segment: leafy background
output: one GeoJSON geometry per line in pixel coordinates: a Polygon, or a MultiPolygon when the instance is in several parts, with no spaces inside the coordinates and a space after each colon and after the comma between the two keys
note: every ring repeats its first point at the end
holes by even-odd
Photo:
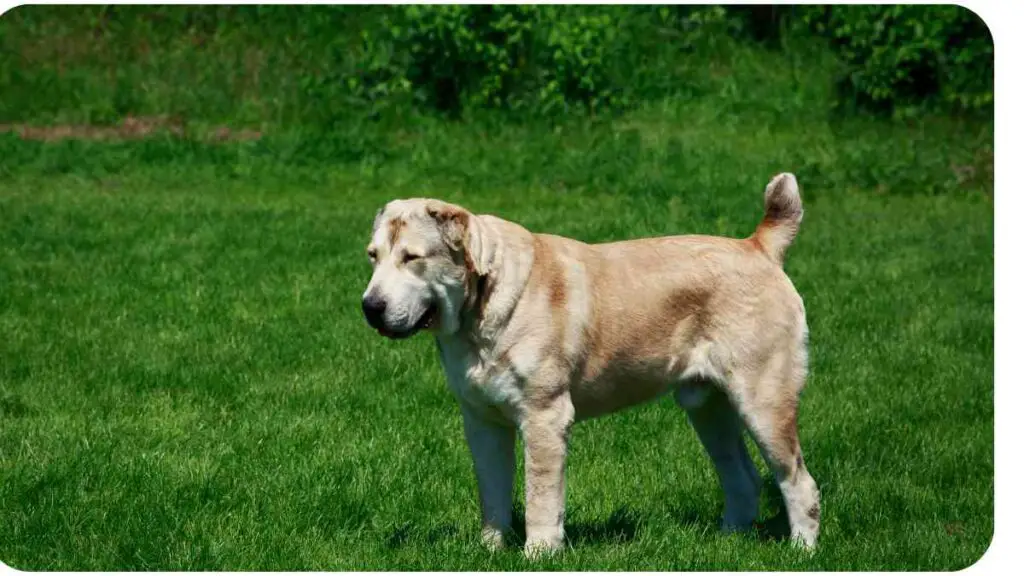
{"type": "MultiPolygon", "coordinates": [[[[22,6],[0,16],[0,504],[0,559],[21,569],[82,570],[204,569],[953,570],[976,562],[991,541],[993,505],[993,313],[992,40],[980,19],[953,6],[288,6],[22,6]],[[365,236],[376,208],[393,197],[437,196],[547,231],[595,242],[660,234],[748,235],[761,216],[760,195],[767,180],[782,169],[797,173],[808,214],[786,265],[810,312],[812,375],[802,402],[801,434],[806,460],[823,493],[821,548],[809,556],[765,534],[724,536],[715,527],[722,502],[715,475],[685,418],[669,399],[577,426],[569,465],[568,552],[539,564],[527,564],[517,548],[492,556],[478,547],[475,490],[457,413],[427,337],[395,345],[372,336],[357,305],[366,279],[365,236]]],[[[779,497],[768,489],[761,519],[778,518],[779,497]]]]}

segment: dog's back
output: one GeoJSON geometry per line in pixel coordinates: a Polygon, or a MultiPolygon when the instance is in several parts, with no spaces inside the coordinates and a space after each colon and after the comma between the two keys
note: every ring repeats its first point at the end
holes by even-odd
{"type": "Polygon", "coordinates": [[[774,355],[786,355],[786,364],[804,365],[805,316],[801,298],[780,266],[785,250],[795,235],[802,212],[792,176],[780,175],[767,187],[765,218],[751,237],[742,239],[694,235],[663,237],[594,244],[543,234],[534,234],[534,270],[526,292],[538,294],[526,301],[541,302],[548,310],[550,332],[544,345],[557,347],[574,369],[573,398],[578,417],[596,416],[638,403],[678,387],[726,381],[726,374],[759,370],[757,364],[774,355]]]}

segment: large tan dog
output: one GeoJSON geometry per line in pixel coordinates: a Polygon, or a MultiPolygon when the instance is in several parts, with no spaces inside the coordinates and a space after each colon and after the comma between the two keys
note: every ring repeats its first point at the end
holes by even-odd
{"type": "Polygon", "coordinates": [[[375,269],[362,303],[368,323],[385,336],[402,339],[424,329],[435,334],[448,383],[459,402],[477,478],[485,545],[501,547],[511,523],[516,429],[525,441],[527,555],[558,549],[563,545],[567,446],[572,422],[612,412],[671,392],[687,413],[716,468],[725,495],[724,530],[749,529],[758,513],[760,478],[743,442],[743,429],[749,430],[773,472],[784,497],[793,541],[813,548],[820,524],[818,488],[804,465],[797,433],[797,405],[807,372],[807,330],[802,300],[782,268],[784,253],[798,231],[803,211],[794,176],[780,173],[765,188],[765,217],[749,239],[689,235],[591,245],[553,235],[535,234],[514,223],[432,199],[393,200],[376,215],[368,256],[375,269]]]}

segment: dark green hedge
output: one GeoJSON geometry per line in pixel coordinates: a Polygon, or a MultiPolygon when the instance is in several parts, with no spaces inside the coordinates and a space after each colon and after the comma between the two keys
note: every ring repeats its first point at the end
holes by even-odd
{"type": "Polygon", "coordinates": [[[842,95],[859,104],[905,112],[931,107],[972,110],[987,107],[993,103],[993,42],[985,23],[969,10],[956,6],[909,6],[848,5],[804,8],[801,20],[814,32],[829,38],[846,67],[840,83],[842,95]]]}
{"type": "Polygon", "coordinates": [[[358,76],[348,79],[351,89],[370,102],[405,97],[434,109],[457,112],[465,108],[492,107],[543,114],[625,107],[637,99],[652,96],[664,82],[659,76],[696,44],[709,42],[709,36],[729,28],[725,10],[719,7],[579,6],[549,5],[455,5],[433,6],[409,5],[386,10],[364,35],[364,56],[358,76]]]}
{"type": "Polygon", "coordinates": [[[473,109],[491,108],[529,116],[621,109],[669,95],[684,95],[709,74],[724,74],[730,66],[718,66],[736,46],[760,44],[764,50],[801,49],[799,61],[812,60],[823,46],[831,46],[842,66],[836,84],[837,103],[904,113],[928,108],[946,111],[986,109],[993,100],[993,45],[984,23],[968,10],[954,6],[823,6],[403,5],[395,6],[21,6],[0,18],[0,82],[4,87],[0,120],[84,118],[92,122],[110,122],[132,113],[196,113],[215,121],[225,117],[250,122],[266,119],[328,126],[387,111],[438,110],[457,115],[473,109]]]}
{"type": "Polygon", "coordinates": [[[747,6],[725,8],[716,6],[403,6],[384,12],[377,26],[364,34],[365,58],[359,79],[350,77],[351,87],[370,100],[404,96],[441,111],[481,106],[547,112],[625,107],[637,99],[651,97],[658,78],[672,75],[673,63],[722,36],[758,40],[786,35],[827,37],[844,66],[837,85],[840,102],[903,113],[922,109],[973,110],[991,105],[993,97],[993,44],[985,24],[969,10],[955,6],[809,6],[801,7],[747,6]]]}

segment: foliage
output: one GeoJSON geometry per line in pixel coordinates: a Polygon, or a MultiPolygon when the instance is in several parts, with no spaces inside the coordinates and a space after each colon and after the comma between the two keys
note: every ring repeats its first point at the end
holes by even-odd
{"type": "Polygon", "coordinates": [[[486,107],[534,111],[543,115],[576,110],[620,109],[629,105],[649,85],[642,80],[664,70],[668,62],[661,50],[666,33],[684,50],[709,33],[707,28],[725,22],[725,11],[718,7],[677,9],[624,6],[492,5],[409,5],[384,12],[378,25],[363,32],[364,50],[361,81],[354,78],[347,80],[354,91],[374,101],[406,95],[422,105],[447,111],[486,107]]]}
{"type": "Polygon", "coordinates": [[[828,37],[843,64],[838,83],[840,102],[908,114],[927,108],[971,110],[987,108],[993,101],[993,43],[983,22],[969,10],[955,6],[737,6],[726,8],[715,6],[456,6],[405,6],[382,12],[380,26],[363,32],[364,52],[361,80],[349,78],[350,87],[376,103],[405,94],[429,108],[452,111],[483,107],[550,113],[577,110],[619,109],[678,90],[687,83],[674,73],[694,58],[715,59],[722,42],[767,41],[776,48],[810,33],[828,37]]]}
{"type": "Polygon", "coordinates": [[[171,114],[220,121],[300,124],[334,130],[361,118],[437,109],[456,115],[489,107],[521,116],[563,116],[629,108],[669,96],[686,97],[706,90],[722,76],[745,66],[733,57],[750,46],[787,54],[793,59],[833,61],[816,43],[801,43],[803,38],[816,33],[829,39],[840,62],[841,101],[906,112],[927,108],[979,109],[992,104],[992,42],[983,23],[967,10],[953,6],[846,6],[822,7],[732,6],[401,5],[387,6],[22,6],[0,18],[0,81],[4,86],[0,122],[81,120],[109,124],[129,114],[171,114]]]}
{"type": "Polygon", "coordinates": [[[993,43],[984,22],[969,10],[956,6],[935,6],[865,5],[861,6],[820,6],[803,8],[802,20],[814,31],[830,38],[847,67],[842,83],[843,90],[854,102],[893,109],[901,114],[914,112],[925,106],[941,106],[964,110],[984,108],[993,103],[993,43]]]}

